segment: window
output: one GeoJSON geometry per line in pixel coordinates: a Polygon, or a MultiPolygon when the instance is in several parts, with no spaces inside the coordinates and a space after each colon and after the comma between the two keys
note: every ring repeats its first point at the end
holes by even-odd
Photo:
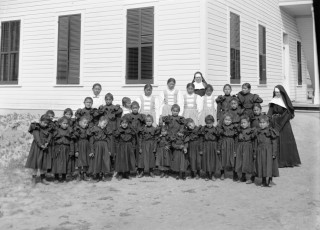
{"type": "Polygon", "coordinates": [[[127,36],[126,59],[126,84],[142,84],[153,83],[153,54],[154,32],[154,7],[148,7],[144,8],[128,9],[127,12],[127,36]]]}
{"type": "Polygon", "coordinates": [[[298,74],[298,85],[302,85],[302,70],[301,55],[301,42],[298,41],[297,44],[297,64],[298,70],[297,68],[298,74]]]}
{"type": "Polygon", "coordinates": [[[232,13],[230,13],[230,83],[233,84],[240,84],[240,16],[236,14],[232,13]]]}
{"type": "Polygon", "coordinates": [[[266,29],[264,26],[260,25],[259,26],[259,84],[266,84],[267,79],[266,78],[266,29]]]}
{"type": "Polygon", "coordinates": [[[79,84],[80,72],[80,51],[81,29],[81,14],[77,14],[73,15],[61,16],[59,18],[58,40],[57,71],[57,84],[79,84]]]}
{"type": "Polygon", "coordinates": [[[18,84],[19,57],[20,35],[20,21],[9,21],[1,23],[1,39],[0,62],[0,84],[18,84]]]}

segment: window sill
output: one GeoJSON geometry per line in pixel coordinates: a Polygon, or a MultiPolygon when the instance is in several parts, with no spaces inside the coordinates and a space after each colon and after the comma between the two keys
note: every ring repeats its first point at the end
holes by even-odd
{"type": "MultiPolygon", "coordinates": [[[[121,86],[124,88],[139,87],[143,87],[147,84],[126,84],[121,86]]],[[[160,86],[151,84],[153,88],[154,87],[156,88],[160,86]]]]}
{"type": "Polygon", "coordinates": [[[21,85],[17,85],[11,84],[13,85],[7,84],[0,84],[0,88],[20,88],[23,86],[21,85]]]}
{"type": "Polygon", "coordinates": [[[260,84],[258,85],[256,86],[258,87],[267,87],[267,84],[260,84]]]}
{"type": "Polygon", "coordinates": [[[242,84],[232,84],[230,83],[231,86],[235,86],[236,87],[240,86],[241,88],[242,84]]]}
{"type": "Polygon", "coordinates": [[[297,88],[302,88],[304,86],[302,85],[296,85],[297,88]]]}
{"type": "Polygon", "coordinates": [[[55,85],[52,87],[57,88],[65,88],[69,87],[76,88],[82,88],[85,86],[81,85],[73,85],[69,84],[71,85],[55,85]]]}

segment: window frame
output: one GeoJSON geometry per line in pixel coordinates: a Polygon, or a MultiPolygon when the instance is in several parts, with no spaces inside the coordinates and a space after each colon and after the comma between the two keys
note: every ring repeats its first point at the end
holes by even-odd
{"type": "Polygon", "coordinates": [[[126,30],[125,37],[125,78],[124,80],[126,85],[152,84],[156,83],[155,82],[155,27],[156,23],[155,14],[156,7],[154,5],[150,6],[141,6],[126,8],[125,11],[125,16],[126,14],[125,21],[125,32],[126,30]],[[143,44],[141,41],[141,29],[142,25],[141,20],[141,11],[142,9],[146,9],[148,8],[152,8],[153,10],[153,24],[152,45],[148,44],[143,44]],[[128,12],[129,10],[133,10],[135,9],[139,9],[139,30],[138,45],[128,45],[128,12]],[[142,75],[141,71],[142,53],[142,48],[145,47],[152,47],[152,79],[141,79],[141,75],[142,75]],[[138,79],[128,79],[128,70],[129,72],[128,63],[129,65],[128,58],[128,49],[130,48],[138,48],[138,79]]]}
{"type": "Polygon", "coordinates": [[[20,49],[21,51],[21,44],[22,24],[22,20],[20,19],[14,19],[10,20],[5,20],[0,22],[0,74],[2,70],[1,68],[2,56],[4,54],[8,55],[9,64],[8,73],[8,79],[12,79],[12,75],[10,78],[10,71],[11,61],[11,57],[10,59],[11,54],[18,54],[17,61],[17,80],[13,81],[12,80],[8,81],[2,81],[4,80],[0,79],[0,85],[10,85],[17,86],[19,83],[20,64],[21,54],[20,49]],[[11,34],[11,24],[15,22],[19,22],[19,40],[17,44],[19,45],[19,47],[17,51],[12,51],[10,50],[12,45],[11,34]],[[9,28],[8,45],[9,47],[7,52],[5,52],[1,51],[2,45],[2,40],[3,40],[2,36],[3,36],[2,32],[3,24],[5,23],[9,23],[9,28]]]}
{"type": "Polygon", "coordinates": [[[302,45],[301,41],[297,41],[297,85],[300,86],[302,85],[302,45]]]}

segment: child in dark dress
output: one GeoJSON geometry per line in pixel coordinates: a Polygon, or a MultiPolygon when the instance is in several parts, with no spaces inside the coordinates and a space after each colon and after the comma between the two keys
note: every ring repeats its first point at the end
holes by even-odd
{"type": "Polygon", "coordinates": [[[102,115],[99,119],[98,125],[94,126],[88,130],[88,134],[90,137],[90,152],[89,157],[93,158],[92,168],[90,170],[94,176],[95,182],[99,182],[100,180],[105,181],[107,180],[107,176],[111,171],[111,164],[110,155],[111,157],[110,146],[111,138],[113,130],[109,129],[107,126],[108,122],[108,118],[102,115]]]}
{"type": "Polygon", "coordinates": [[[77,119],[73,118],[73,112],[71,108],[66,108],[63,113],[63,116],[67,117],[69,120],[69,126],[73,128],[76,122],[76,120],[77,119]]]}
{"type": "Polygon", "coordinates": [[[160,177],[161,178],[165,177],[168,178],[168,172],[170,168],[171,159],[170,146],[170,138],[168,134],[168,130],[167,126],[162,126],[160,135],[157,137],[156,138],[156,150],[157,148],[156,157],[156,165],[157,167],[160,171],[161,172],[160,177]]]}
{"type": "Polygon", "coordinates": [[[277,137],[279,136],[279,132],[269,126],[269,120],[268,116],[264,115],[259,119],[260,128],[257,131],[255,136],[256,138],[256,144],[257,146],[254,155],[255,160],[256,158],[256,173],[257,177],[262,178],[262,182],[261,186],[267,187],[271,186],[271,182],[273,177],[279,177],[278,163],[277,156],[278,149],[277,148],[277,137]],[[266,179],[268,176],[268,182],[266,179]]]}
{"type": "Polygon", "coordinates": [[[201,162],[201,157],[203,153],[202,135],[201,137],[200,132],[201,126],[197,127],[194,122],[190,117],[188,120],[187,118],[187,126],[185,131],[186,141],[188,144],[188,154],[189,162],[191,170],[191,178],[195,178],[198,179],[200,178],[201,162]]]}
{"type": "Polygon", "coordinates": [[[206,181],[211,180],[215,181],[216,180],[214,174],[221,171],[221,164],[219,156],[220,152],[219,147],[218,149],[219,132],[217,128],[213,126],[214,122],[214,118],[212,115],[208,115],[205,117],[205,121],[206,125],[202,127],[201,128],[200,133],[203,137],[203,146],[202,165],[202,169],[206,174],[206,181]]]}
{"type": "Polygon", "coordinates": [[[69,122],[68,118],[64,116],[64,117],[60,118],[58,122],[59,122],[59,126],[54,132],[53,136],[54,142],[53,163],[53,167],[52,172],[54,173],[55,177],[55,182],[57,183],[59,179],[59,175],[62,175],[62,182],[66,181],[66,175],[68,174],[72,174],[72,172],[70,168],[67,167],[74,163],[70,163],[70,161],[74,160],[73,155],[74,157],[74,142],[72,138],[73,136],[73,131],[69,126],[69,122]]]}
{"type": "MultiPolygon", "coordinates": [[[[171,108],[171,111],[172,115],[164,116],[162,118],[163,123],[168,127],[168,132],[169,136],[174,135],[176,135],[179,131],[184,129],[185,123],[186,121],[184,117],[180,116],[179,117],[180,107],[178,104],[173,104],[171,108]]],[[[160,120],[160,125],[162,125],[161,118],[160,120]]]]}
{"type": "Polygon", "coordinates": [[[245,115],[241,117],[241,127],[239,127],[238,140],[236,151],[236,161],[235,170],[238,174],[238,176],[241,176],[240,181],[241,182],[246,182],[246,180],[248,185],[252,183],[254,179],[252,177],[247,181],[246,177],[248,174],[253,175],[254,171],[254,166],[253,151],[254,153],[253,144],[255,136],[255,128],[250,128],[250,118],[246,115],[245,115]]]}
{"type": "Polygon", "coordinates": [[[242,86],[242,91],[239,92],[237,96],[239,100],[239,104],[242,109],[244,109],[244,114],[249,116],[249,118],[253,117],[253,108],[255,103],[261,103],[264,101],[258,96],[260,95],[250,93],[251,89],[251,85],[248,83],[244,83],[242,86]]]}
{"type": "Polygon", "coordinates": [[[243,115],[244,111],[245,110],[240,108],[238,99],[235,97],[233,97],[230,101],[230,109],[229,107],[228,113],[232,115],[232,120],[234,125],[235,124],[236,126],[240,126],[240,117],[243,115]]]}
{"type": "Polygon", "coordinates": [[[25,167],[33,169],[32,179],[32,183],[36,185],[36,177],[39,170],[40,172],[40,182],[47,185],[48,183],[45,178],[45,173],[47,169],[47,163],[44,156],[48,154],[48,146],[51,140],[52,135],[48,126],[50,119],[48,115],[42,115],[39,123],[31,123],[28,132],[32,134],[34,138],[30,150],[25,167]]]}
{"type": "Polygon", "coordinates": [[[222,166],[221,175],[220,179],[223,180],[225,179],[225,170],[229,171],[233,171],[233,180],[236,181],[238,180],[238,177],[234,169],[236,157],[236,152],[235,154],[236,148],[237,127],[236,125],[232,123],[232,115],[227,113],[223,115],[223,123],[219,128],[220,142],[221,162],[222,166]]]}
{"type": "MultiPolygon", "coordinates": [[[[45,157],[45,158],[47,173],[50,173],[52,170],[53,157],[54,147],[54,142],[52,138],[48,145],[48,152],[45,157]]],[[[49,121],[48,126],[50,130],[51,133],[55,132],[54,131],[59,125],[57,121],[58,120],[54,120],[55,114],[53,110],[47,110],[45,114],[49,117],[49,121]]]]}
{"type": "Polygon", "coordinates": [[[79,119],[83,116],[85,116],[89,118],[89,122],[88,125],[89,127],[93,127],[97,122],[97,115],[96,113],[97,109],[92,108],[93,100],[91,97],[86,97],[84,101],[84,103],[85,107],[81,109],[80,107],[75,113],[76,121],[79,122],[79,119]]]}
{"type": "Polygon", "coordinates": [[[253,114],[254,114],[252,118],[251,119],[251,127],[253,128],[257,128],[261,127],[259,125],[259,117],[260,119],[262,115],[265,115],[265,113],[262,113],[262,108],[260,104],[259,103],[255,103],[253,109],[253,114]]]}
{"type": "Polygon", "coordinates": [[[224,95],[220,95],[216,100],[217,106],[217,120],[219,124],[221,124],[223,123],[218,121],[221,121],[223,119],[223,115],[229,110],[230,106],[230,102],[233,97],[234,96],[231,96],[232,89],[231,85],[227,84],[223,86],[223,89],[224,95]]]}
{"type": "Polygon", "coordinates": [[[139,178],[143,177],[144,172],[146,173],[150,173],[150,177],[154,177],[153,169],[155,168],[155,160],[156,146],[155,139],[157,134],[159,130],[152,125],[153,123],[153,118],[151,115],[147,115],[146,118],[146,125],[140,129],[138,134],[139,136],[139,150],[138,171],[138,176],[139,178]]]}
{"type": "Polygon", "coordinates": [[[136,165],[135,153],[136,143],[136,133],[133,128],[130,127],[128,119],[126,117],[122,117],[120,122],[120,126],[114,135],[115,137],[115,142],[118,148],[116,152],[117,152],[115,166],[115,170],[117,171],[118,175],[118,179],[120,180],[123,178],[130,179],[130,171],[135,171],[136,165]]]}
{"type": "MultiPolygon", "coordinates": [[[[66,108],[63,113],[63,116],[67,117],[69,121],[69,126],[72,130],[73,129],[76,123],[76,119],[71,117],[73,116],[73,112],[71,108],[66,108]]],[[[69,157],[72,158],[69,162],[68,168],[70,172],[77,174],[78,174],[78,170],[76,168],[76,156],[74,155],[69,157]]],[[[72,177],[75,175],[69,175],[72,177]]]]}
{"type": "Polygon", "coordinates": [[[87,176],[87,172],[89,167],[89,161],[90,147],[88,131],[88,126],[89,120],[90,118],[86,116],[82,116],[79,121],[79,124],[75,124],[74,129],[73,127],[75,139],[75,151],[76,163],[76,167],[79,172],[77,179],[79,181],[83,180],[87,181],[88,180],[87,176]]]}
{"type": "Polygon", "coordinates": [[[188,164],[187,155],[186,157],[188,144],[185,141],[185,137],[183,131],[184,130],[179,130],[176,135],[173,135],[170,137],[173,151],[171,167],[172,171],[179,173],[176,177],[177,180],[181,179],[184,180],[186,179],[185,174],[188,164]]]}

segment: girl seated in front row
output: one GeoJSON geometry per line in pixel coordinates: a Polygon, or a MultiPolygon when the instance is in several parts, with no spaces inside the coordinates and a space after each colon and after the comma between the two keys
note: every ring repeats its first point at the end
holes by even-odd
{"type": "Polygon", "coordinates": [[[103,181],[107,181],[107,176],[111,171],[111,164],[110,155],[111,157],[110,146],[111,138],[113,130],[107,128],[108,122],[108,118],[102,115],[99,119],[99,123],[93,127],[88,130],[88,134],[90,137],[90,152],[89,157],[93,158],[93,162],[92,167],[90,170],[93,174],[96,181],[97,182],[101,180],[103,181]]]}
{"type": "Polygon", "coordinates": [[[35,186],[36,182],[36,177],[39,170],[40,172],[40,178],[41,183],[48,185],[48,183],[45,178],[45,174],[47,169],[46,155],[48,154],[48,146],[51,140],[52,136],[51,129],[48,125],[50,121],[50,117],[47,115],[42,115],[40,119],[39,123],[31,123],[28,132],[32,134],[34,138],[30,150],[25,167],[33,169],[32,182],[35,186]]]}
{"type": "Polygon", "coordinates": [[[198,95],[194,93],[195,87],[193,83],[188,83],[187,86],[187,93],[183,95],[184,105],[184,111],[183,115],[185,119],[190,118],[194,121],[195,125],[199,125],[199,116],[203,108],[203,102],[202,98],[198,95]]]}
{"type": "Polygon", "coordinates": [[[269,118],[267,115],[263,115],[259,120],[259,124],[260,128],[257,130],[256,137],[256,141],[257,145],[256,150],[254,153],[254,157],[256,160],[256,171],[257,177],[262,178],[262,182],[261,186],[266,187],[271,186],[272,178],[275,177],[279,177],[278,163],[277,158],[277,139],[279,135],[278,131],[270,127],[269,126],[269,118]],[[268,176],[268,182],[266,179],[268,176]]]}
{"type": "Polygon", "coordinates": [[[138,176],[139,178],[143,177],[144,173],[149,173],[151,177],[154,177],[153,169],[155,168],[155,159],[156,147],[155,140],[158,130],[156,127],[153,127],[153,118],[151,115],[147,115],[146,118],[146,125],[140,129],[138,134],[139,136],[139,150],[138,171],[138,176]]]}

